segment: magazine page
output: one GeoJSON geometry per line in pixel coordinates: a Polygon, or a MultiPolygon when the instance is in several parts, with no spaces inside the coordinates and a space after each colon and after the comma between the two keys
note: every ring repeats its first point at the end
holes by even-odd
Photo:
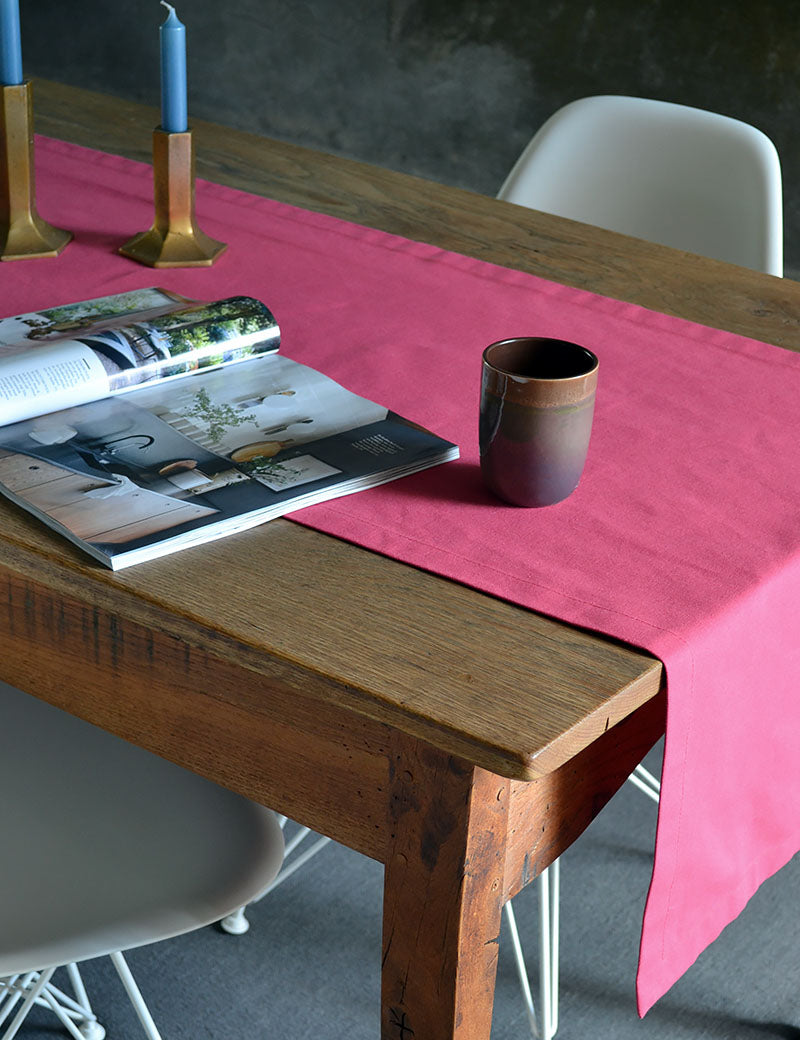
{"type": "Polygon", "coordinates": [[[158,289],[148,289],[54,308],[38,313],[0,320],[0,424],[10,423],[132,389],[146,383],[174,378],[199,369],[221,366],[278,350],[281,334],[275,318],[263,303],[248,297],[236,297],[207,304],[193,302],[158,289]]]}
{"type": "Polygon", "coordinates": [[[176,382],[151,384],[121,396],[113,396],[0,428],[0,490],[114,569],[226,535],[308,504],[369,487],[458,456],[457,448],[380,406],[354,395],[320,373],[275,354],[226,368],[195,372],[176,382]]]}
{"type": "Polygon", "coordinates": [[[196,305],[199,301],[192,300],[165,289],[157,288],[146,288],[52,307],[42,311],[0,318],[0,357],[9,352],[11,348],[25,347],[46,341],[71,338],[78,330],[82,332],[125,323],[133,317],[145,319],[184,307],[196,305]]]}

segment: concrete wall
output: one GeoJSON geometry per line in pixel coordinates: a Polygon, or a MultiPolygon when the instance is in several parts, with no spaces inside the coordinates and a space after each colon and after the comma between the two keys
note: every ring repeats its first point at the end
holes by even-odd
{"type": "MultiPolygon", "coordinates": [[[[174,0],[189,35],[190,116],[204,118],[492,194],[533,132],[550,113],[573,98],[596,93],[636,94],[707,108],[751,122],[771,136],[783,158],[787,273],[800,268],[800,196],[793,179],[800,151],[797,131],[800,94],[800,25],[797,3],[751,0],[712,5],[690,0],[326,0],[174,0]]],[[[157,28],[165,12],[156,0],[119,4],[109,0],[21,0],[25,72],[156,104],[159,96],[157,28]]]]}

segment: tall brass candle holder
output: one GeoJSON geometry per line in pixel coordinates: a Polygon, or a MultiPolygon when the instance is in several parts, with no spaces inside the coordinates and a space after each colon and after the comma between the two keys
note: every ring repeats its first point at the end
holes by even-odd
{"type": "Polygon", "coordinates": [[[2,106],[0,110],[0,260],[6,261],[57,256],[73,237],[70,232],[53,227],[38,215],[35,202],[32,86],[28,83],[2,86],[2,106]]]}
{"type": "Polygon", "coordinates": [[[118,249],[121,254],[148,266],[159,268],[199,266],[210,266],[227,246],[211,238],[198,228],[195,218],[195,173],[194,150],[191,131],[172,133],[163,130],[159,127],[153,131],[153,163],[155,219],[151,229],[134,236],[118,249]]]}

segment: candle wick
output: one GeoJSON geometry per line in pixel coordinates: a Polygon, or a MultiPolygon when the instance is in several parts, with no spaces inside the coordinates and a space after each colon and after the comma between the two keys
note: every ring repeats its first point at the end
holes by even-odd
{"type": "Polygon", "coordinates": [[[173,13],[175,13],[175,9],[173,5],[169,3],[164,0],[160,0],[160,3],[167,8],[173,13]]]}

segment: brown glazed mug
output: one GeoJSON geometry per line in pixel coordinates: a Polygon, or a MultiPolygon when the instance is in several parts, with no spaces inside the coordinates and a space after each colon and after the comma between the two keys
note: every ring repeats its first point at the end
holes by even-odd
{"type": "Polygon", "coordinates": [[[590,350],[566,340],[536,337],[520,337],[495,342],[485,349],[483,356],[479,435],[482,476],[488,488],[499,497],[514,505],[529,507],[545,506],[564,500],[577,486],[584,467],[591,432],[598,372],[598,359],[590,350]]]}

